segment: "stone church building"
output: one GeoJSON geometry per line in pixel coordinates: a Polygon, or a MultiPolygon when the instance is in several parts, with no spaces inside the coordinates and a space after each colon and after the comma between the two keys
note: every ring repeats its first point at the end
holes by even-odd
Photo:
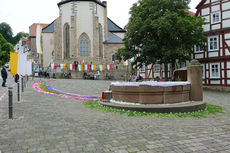
{"type": "Polygon", "coordinates": [[[43,67],[48,67],[51,63],[60,64],[72,64],[76,61],[82,64],[112,64],[114,59],[114,55],[118,48],[122,48],[123,46],[122,40],[125,34],[125,30],[116,25],[112,20],[107,17],[107,2],[105,1],[101,2],[100,0],[63,0],[57,4],[59,8],[59,17],[46,27],[42,31],[42,42],[43,58],[42,63],[43,67]]]}

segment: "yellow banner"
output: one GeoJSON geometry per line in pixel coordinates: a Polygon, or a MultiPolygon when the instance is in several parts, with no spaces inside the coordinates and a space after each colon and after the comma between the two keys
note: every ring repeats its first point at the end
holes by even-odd
{"type": "Polygon", "coordinates": [[[10,73],[13,75],[11,76],[15,76],[18,72],[18,68],[17,70],[18,66],[18,53],[16,52],[10,52],[10,73]]]}

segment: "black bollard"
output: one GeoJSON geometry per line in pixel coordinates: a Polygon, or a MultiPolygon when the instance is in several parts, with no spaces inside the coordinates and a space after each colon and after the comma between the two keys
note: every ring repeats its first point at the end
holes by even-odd
{"type": "Polygon", "coordinates": [[[14,87],[10,87],[8,88],[9,96],[9,119],[13,119],[13,90],[12,92],[13,88],[14,87]]]}
{"type": "Polygon", "coordinates": [[[18,103],[20,100],[20,84],[21,83],[17,82],[18,94],[18,103]]]}
{"type": "Polygon", "coordinates": [[[22,76],[21,81],[21,86],[22,90],[21,88],[22,92],[24,92],[24,80],[22,76]]]}

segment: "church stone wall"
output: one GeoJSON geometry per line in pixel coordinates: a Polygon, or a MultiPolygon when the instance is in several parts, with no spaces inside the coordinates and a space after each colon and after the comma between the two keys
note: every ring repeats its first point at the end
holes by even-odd
{"type": "Polygon", "coordinates": [[[104,45],[105,51],[104,55],[105,63],[108,64],[112,64],[112,55],[116,53],[119,48],[123,48],[125,46],[122,44],[106,44],[104,45]]]}

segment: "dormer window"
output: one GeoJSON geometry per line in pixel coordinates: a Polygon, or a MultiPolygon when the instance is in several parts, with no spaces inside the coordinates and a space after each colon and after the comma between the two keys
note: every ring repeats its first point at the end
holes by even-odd
{"type": "Polygon", "coordinates": [[[219,23],[221,21],[220,16],[220,12],[218,11],[219,12],[214,12],[210,15],[212,15],[212,24],[219,23]]]}

